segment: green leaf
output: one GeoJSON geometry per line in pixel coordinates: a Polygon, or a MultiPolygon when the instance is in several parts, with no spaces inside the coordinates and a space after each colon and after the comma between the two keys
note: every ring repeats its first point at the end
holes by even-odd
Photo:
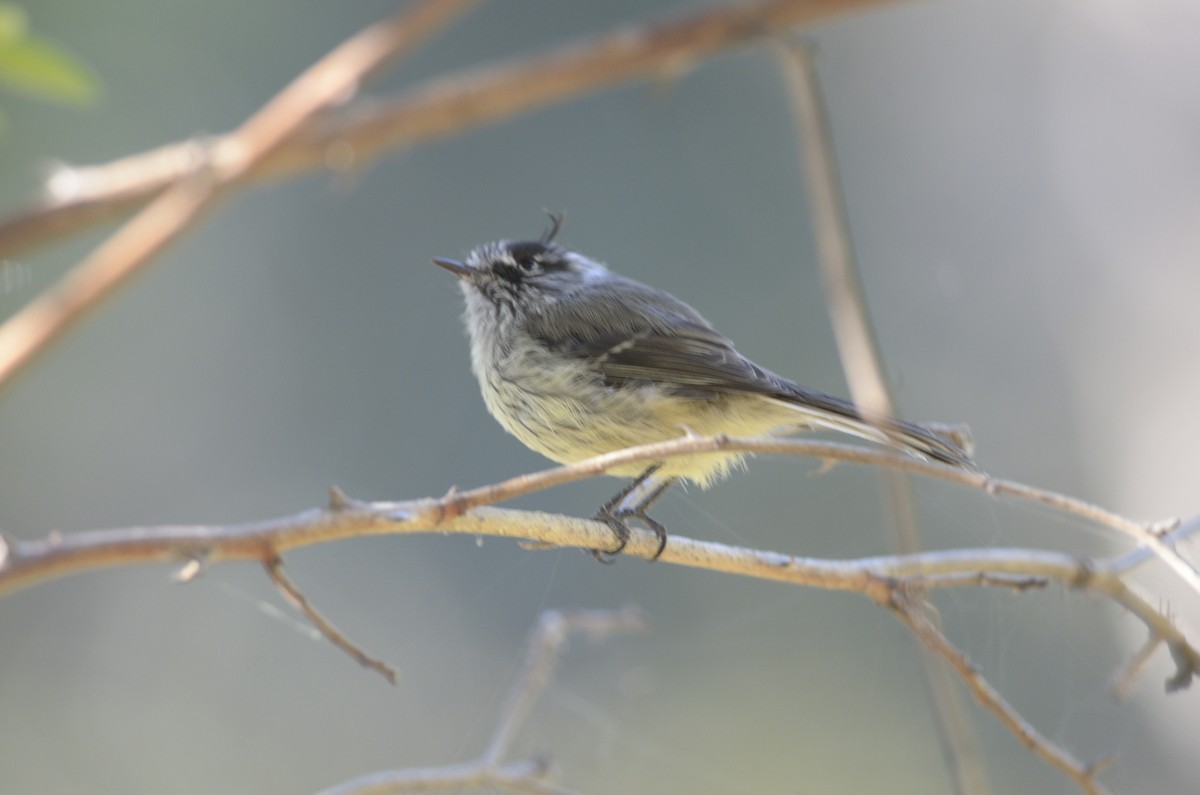
{"type": "Polygon", "coordinates": [[[78,105],[92,103],[98,96],[99,86],[83,65],[67,53],[49,42],[35,35],[14,41],[0,42],[0,80],[13,88],[43,98],[78,105]]]}
{"type": "Polygon", "coordinates": [[[27,21],[23,9],[7,3],[0,3],[0,44],[4,44],[22,39],[27,34],[27,21]]]}

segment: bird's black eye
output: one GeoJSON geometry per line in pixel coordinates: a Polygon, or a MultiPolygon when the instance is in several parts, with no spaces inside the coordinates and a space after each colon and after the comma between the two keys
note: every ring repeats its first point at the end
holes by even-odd
{"type": "Polygon", "coordinates": [[[536,241],[510,243],[508,247],[508,252],[515,264],[526,274],[549,272],[567,269],[566,251],[557,245],[536,241]]]}
{"type": "Polygon", "coordinates": [[[494,273],[507,281],[516,284],[528,277],[541,273],[540,254],[521,244],[512,244],[504,252],[508,256],[502,256],[496,259],[492,267],[494,273]]]}
{"type": "Polygon", "coordinates": [[[537,271],[543,266],[549,250],[546,244],[539,242],[520,242],[510,244],[508,251],[514,262],[522,271],[528,273],[537,271]]]}

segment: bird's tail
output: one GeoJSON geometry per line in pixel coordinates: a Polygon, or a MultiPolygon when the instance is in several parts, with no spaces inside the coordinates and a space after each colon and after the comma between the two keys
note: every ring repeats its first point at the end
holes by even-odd
{"type": "Polygon", "coordinates": [[[883,416],[871,422],[861,419],[836,417],[826,420],[817,420],[814,424],[889,446],[899,447],[909,453],[919,457],[971,470],[978,469],[969,452],[969,444],[961,441],[962,433],[957,428],[944,433],[953,433],[954,437],[949,438],[928,427],[883,416]],[[968,449],[963,448],[962,444],[966,444],[968,449]]]}
{"type": "Polygon", "coordinates": [[[917,457],[971,470],[978,468],[971,456],[973,446],[968,432],[963,426],[931,427],[888,417],[865,418],[851,402],[799,387],[797,391],[803,394],[789,394],[776,400],[805,415],[805,423],[812,427],[837,431],[888,446],[897,447],[917,457]]]}

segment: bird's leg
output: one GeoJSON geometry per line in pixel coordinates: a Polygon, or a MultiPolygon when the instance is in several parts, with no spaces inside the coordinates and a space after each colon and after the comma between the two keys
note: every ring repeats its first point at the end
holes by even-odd
{"type": "Polygon", "coordinates": [[[617,546],[610,551],[590,550],[591,554],[599,561],[607,564],[612,562],[612,557],[620,553],[627,544],[630,534],[629,528],[624,520],[618,516],[626,499],[644,485],[662,465],[656,464],[651,466],[630,482],[599,508],[592,520],[602,521],[612,529],[617,540],[617,546]]]}
{"type": "Polygon", "coordinates": [[[599,509],[593,519],[604,522],[613,530],[618,542],[615,549],[607,551],[591,550],[591,554],[600,562],[611,563],[613,556],[621,552],[627,544],[630,534],[627,518],[636,518],[653,531],[659,540],[659,547],[650,560],[656,560],[666,547],[667,533],[663,525],[648,516],[646,512],[674,482],[675,478],[655,478],[654,474],[660,469],[661,464],[655,464],[638,476],[599,509]]]}
{"type": "Polygon", "coordinates": [[[667,530],[661,523],[649,517],[646,512],[666,491],[677,479],[673,477],[658,478],[650,477],[640,489],[627,496],[615,513],[618,519],[636,518],[654,532],[659,541],[659,546],[650,561],[657,560],[664,551],[667,541],[667,530]]]}

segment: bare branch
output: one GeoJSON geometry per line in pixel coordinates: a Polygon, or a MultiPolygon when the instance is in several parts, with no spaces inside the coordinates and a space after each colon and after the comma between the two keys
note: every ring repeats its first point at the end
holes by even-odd
{"type": "Polygon", "coordinates": [[[890,602],[884,603],[900,621],[951,666],[982,705],[999,718],[1006,728],[1034,753],[1069,778],[1087,795],[1103,795],[1108,792],[1095,779],[1095,775],[1103,765],[1104,760],[1096,764],[1084,764],[1039,732],[1023,718],[983,676],[967,656],[951,643],[929,619],[923,607],[910,602],[896,590],[890,602]]]}
{"type": "MultiPolygon", "coordinates": [[[[896,0],[762,0],[751,3],[729,4],[657,23],[633,26],[571,44],[537,56],[488,65],[430,81],[392,99],[361,107],[336,119],[313,119],[280,151],[254,167],[250,179],[284,176],[331,166],[360,167],[389,150],[452,135],[625,82],[677,74],[722,51],[768,35],[896,0]]],[[[41,206],[29,208],[0,223],[0,259],[109,220],[143,204],[191,171],[203,146],[189,140],[92,168],[70,168],[51,180],[51,198],[41,206]]],[[[213,145],[221,153],[225,139],[218,136],[213,145]]]]}
{"type": "MultiPolygon", "coordinates": [[[[731,451],[812,457],[826,462],[839,461],[878,466],[921,475],[979,489],[994,497],[1009,496],[1048,507],[1118,531],[1142,546],[1147,547],[1182,578],[1195,591],[1200,595],[1200,575],[1153,528],[1093,504],[1065,495],[1013,481],[995,478],[981,471],[971,471],[919,459],[885,448],[869,448],[801,439],[766,437],[751,439],[717,436],[713,437],[686,437],[676,440],[640,446],[602,455],[574,464],[514,478],[502,483],[456,494],[447,509],[452,511],[501,502],[547,488],[600,474],[618,466],[689,453],[731,451]]],[[[1171,520],[1167,525],[1174,526],[1178,522],[1171,520]]]]}
{"type": "MultiPolygon", "coordinates": [[[[8,541],[8,554],[0,563],[0,594],[78,571],[136,563],[237,560],[265,561],[290,549],[362,535],[421,532],[433,529],[483,533],[479,512],[467,515],[470,510],[595,476],[622,465],[703,452],[737,452],[791,455],[893,468],[980,489],[993,496],[1012,495],[1113,528],[1140,542],[1151,534],[1132,520],[1080,500],[989,475],[916,459],[892,450],[801,439],[716,437],[687,437],[631,448],[466,491],[453,490],[442,498],[365,504],[340,495],[333,511],[311,510],[292,517],[242,525],[140,528],[55,534],[42,541],[8,541]]],[[[486,534],[538,541],[554,546],[604,547],[611,539],[611,531],[601,523],[537,514],[526,515],[552,520],[543,525],[535,521],[493,524],[486,534]]],[[[636,533],[627,553],[648,557],[657,546],[651,534],[636,533]]],[[[1086,579],[1117,580],[1116,574],[1099,565],[1086,568],[1086,579]]],[[[1044,572],[984,565],[978,568],[994,572],[1039,576],[1044,572]]],[[[1081,566],[1072,564],[1071,585],[1079,586],[1081,566]]],[[[680,545],[674,535],[667,551],[680,545]]],[[[504,512],[507,517],[527,514],[504,512]]],[[[1188,526],[1200,530],[1200,521],[1188,526]]]]}
{"type": "Polygon", "coordinates": [[[584,634],[593,639],[602,639],[614,634],[646,631],[645,617],[633,607],[619,611],[547,611],[542,614],[526,646],[524,666],[518,679],[510,690],[487,749],[475,760],[463,764],[432,768],[383,771],[364,775],[322,791],[319,795],[384,795],[388,793],[459,791],[468,787],[492,787],[507,791],[532,795],[571,795],[569,791],[547,783],[548,765],[542,760],[502,761],[511,749],[512,741],[553,675],[554,668],[570,635],[584,634]]]}
{"type": "MultiPolygon", "coordinates": [[[[895,467],[982,488],[999,483],[982,474],[921,461],[890,451],[802,440],[690,437],[670,442],[641,446],[465,492],[452,491],[443,498],[370,503],[353,500],[338,491],[332,507],[261,522],[223,526],[164,526],[54,534],[41,541],[6,539],[0,547],[0,595],[69,574],[124,565],[199,561],[207,564],[236,560],[265,562],[289,550],[353,537],[437,531],[530,540],[543,547],[605,548],[611,541],[611,530],[603,523],[544,513],[487,508],[492,503],[602,473],[608,467],[667,456],[710,451],[774,452],[895,467]]],[[[1048,578],[1070,587],[1102,594],[1126,608],[1168,644],[1177,670],[1168,687],[1185,687],[1200,669],[1200,655],[1171,621],[1129,588],[1109,564],[1060,553],[1036,550],[978,550],[946,551],[842,561],[812,559],[693,540],[673,534],[661,557],[662,562],[813,587],[862,592],[874,598],[894,580],[911,580],[911,587],[932,588],[999,584],[1009,588],[1009,578],[1048,578]]],[[[624,554],[649,559],[658,548],[657,536],[635,528],[624,554]]],[[[1119,516],[1088,505],[1089,513],[1129,523],[1119,516]]],[[[1067,497],[1051,495],[1066,505],[1075,504],[1067,497]]],[[[1200,522],[1188,523],[1190,530],[1200,530],[1200,522]]],[[[1024,487],[1032,495],[1050,493],[1024,487]]]]}
{"type": "Polygon", "coordinates": [[[305,71],[235,132],[214,144],[198,161],[194,159],[164,193],[49,289],[0,325],[0,387],[90,310],[182,235],[261,162],[273,155],[297,135],[303,124],[325,108],[350,100],[364,81],[391,60],[415,47],[472,4],[475,0],[426,0],[360,32],[305,71]]]}
{"type": "Polygon", "coordinates": [[[325,638],[350,656],[363,667],[375,670],[392,684],[396,685],[397,677],[394,669],[382,661],[369,655],[345,636],[334,625],[312,606],[308,600],[284,573],[282,559],[275,557],[263,563],[267,575],[289,602],[311,622],[325,638]]]}

